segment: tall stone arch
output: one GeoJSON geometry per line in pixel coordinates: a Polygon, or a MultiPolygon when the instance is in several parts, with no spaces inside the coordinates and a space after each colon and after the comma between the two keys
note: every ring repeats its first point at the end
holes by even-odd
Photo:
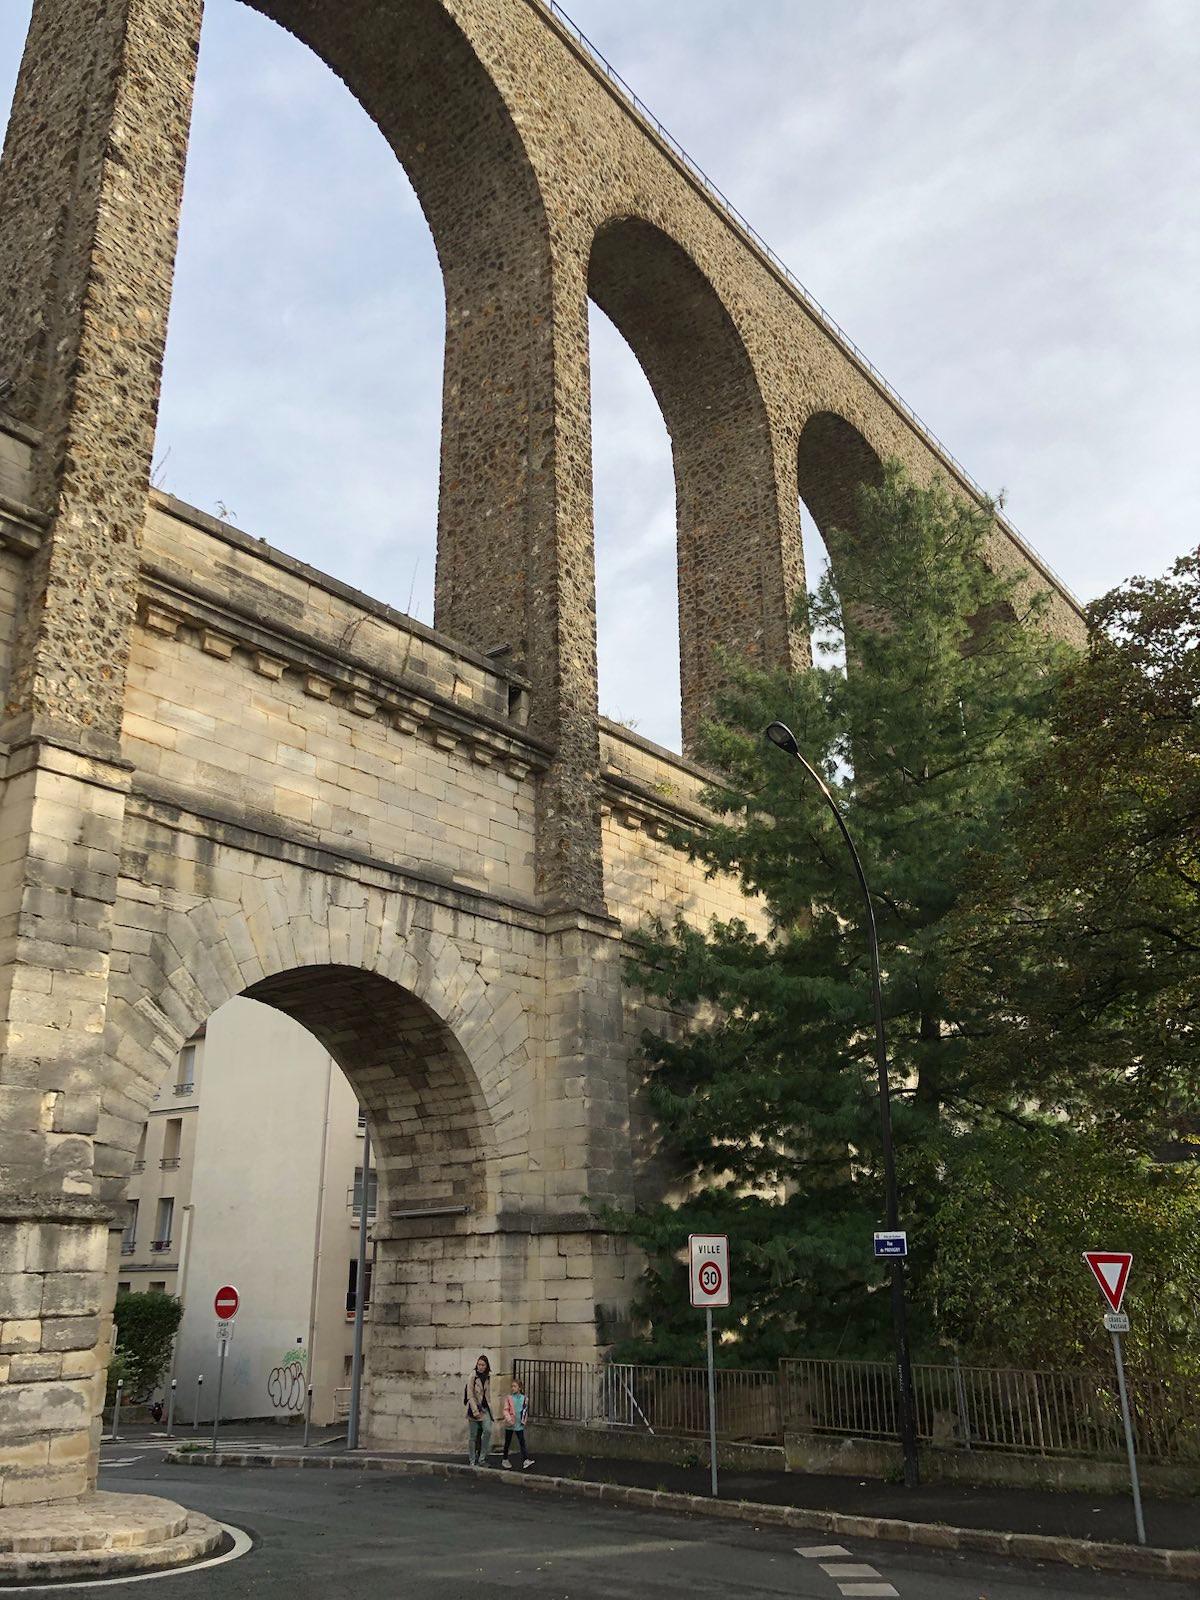
{"type": "MultiPolygon", "coordinates": [[[[84,726],[95,753],[112,753],[117,729],[149,475],[203,0],[37,0],[0,173],[0,368],[12,385],[7,408],[39,433],[35,498],[49,530],[31,567],[25,621],[15,654],[8,715],[84,726]],[[48,139],[69,155],[57,162],[43,159],[48,139]]],[[[566,902],[599,904],[594,649],[579,641],[593,609],[590,579],[563,543],[579,539],[578,519],[560,518],[558,327],[550,231],[540,186],[510,106],[449,5],[431,0],[381,7],[366,0],[247,0],[311,47],[343,80],[403,163],[430,226],[443,272],[447,317],[435,612],[438,626],[480,649],[501,653],[530,680],[530,726],[556,745],[556,760],[543,790],[544,882],[566,902]]]]}
{"type": "Polygon", "coordinates": [[[690,255],[661,227],[635,214],[611,217],[594,233],[588,269],[588,294],[619,330],[641,364],[662,411],[670,437],[675,477],[682,720],[685,751],[691,749],[722,682],[721,650],[772,665],[795,664],[798,646],[791,618],[798,575],[794,536],[781,516],[771,425],[756,372],[733,316],[690,255]]]}

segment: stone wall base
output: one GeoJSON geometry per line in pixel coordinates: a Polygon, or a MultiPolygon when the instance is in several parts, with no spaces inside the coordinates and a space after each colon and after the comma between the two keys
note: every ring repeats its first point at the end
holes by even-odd
{"type": "MultiPolygon", "coordinates": [[[[920,1450],[921,1477],[930,1482],[959,1483],[981,1487],[1004,1486],[1121,1493],[1129,1488],[1128,1468],[1121,1462],[1080,1458],[1058,1458],[994,1451],[926,1447],[920,1450]]],[[[899,1479],[903,1473],[900,1446],[880,1441],[787,1434],[785,1449],[788,1471],[899,1479]]],[[[1152,1494],[1191,1496],[1200,1492],[1200,1466],[1139,1462],[1139,1475],[1143,1489],[1152,1494]]]]}
{"type": "Polygon", "coordinates": [[[93,1487],[98,1459],[106,1358],[111,1332],[111,1277],[108,1271],[109,1223],[88,1218],[0,1215],[0,1508],[76,1499],[93,1487]]]}

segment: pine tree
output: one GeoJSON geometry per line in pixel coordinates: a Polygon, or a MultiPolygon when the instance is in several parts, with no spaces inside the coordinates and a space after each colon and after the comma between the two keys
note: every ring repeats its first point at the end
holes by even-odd
{"type": "MultiPolygon", "coordinates": [[[[806,609],[813,639],[845,633],[848,671],[826,651],[812,670],[792,675],[733,667],[734,683],[704,737],[703,758],[721,777],[707,796],[717,822],[686,837],[687,848],[712,873],[733,873],[766,908],[766,928],[739,921],[698,929],[680,923],[646,930],[629,977],[671,1019],[645,1038],[647,1102],[682,1203],[644,1206],[622,1222],[649,1257],[641,1308],[649,1330],[637,1349],[661,1360],[699,1357],[701,1320],[688,1309],[679,1252],[691,1230],[730,1233],[735,1293],[724,1359],[754,1365],[788,1353],[863,1355],[889,1348],[889,1306],[870,1243],[884,1216],[869,977],[861,895],[836,824],[796,763],[763,741],[765,724],[781,718],[834,791],[863,858],[879,921],[898,1168],[916,1298],[937,1243],[931,1227],[957,1140],[1004,1123],[1037,1122],[1037,1081],[1001,1076],[973,1050],[981,1008],[947,994],[948,930],[975,854],[1004,851],[1006,822],[1022,797],[1023,773],[1043,741],[1049,698],[1065,652],[1048,635],[1020,574],[1001,575],[986,563],[993,515],[938,486],[919,488],[894,463],[861,495],[856,528],[830,538],[837,564],[806,609]]],[[[934,1331],[917,1316],[915,1346],[930,1346],[934,1331]]]]}

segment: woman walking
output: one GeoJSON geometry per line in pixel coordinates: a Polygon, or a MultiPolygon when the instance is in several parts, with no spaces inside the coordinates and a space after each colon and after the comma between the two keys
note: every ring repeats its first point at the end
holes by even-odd
{"type": "Polygon", "coordinates": [[[490,1405],[490,1362],[485,1354],[477,1358],[473,1372],[464,1391],[468,1424],[468,1464],[472,1466],[484,1466],[490,1449],[493,1421],[490,1405]]]}

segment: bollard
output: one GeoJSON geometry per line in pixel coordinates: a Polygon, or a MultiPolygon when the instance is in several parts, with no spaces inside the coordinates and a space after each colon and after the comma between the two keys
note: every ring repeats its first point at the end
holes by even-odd
{"type": "Polygon", "coordinates": [[[193,1426],[193,1432],[198,1428],[200,1419],[201,1397],[201,1393],[203,1381],[203,1375],[198,1373],[197,1380],[195,1407],[193,1426]]]}
{"type": "Polygon", "coordinates": [[[310,1383],[307,1388],[307,1393],[303,1445],[305,1449],[309,1448],[313,1387],[310,1383]]]}
{"type": "Polygon", "coordinates": [[[123,1380],[118,1380],[116,1387],[114,1407],[112,1440],[119,1441],[120,1414],[123,1391],[123,1380]]]}
{"type": "Polygon", "coordinates": [[[177,1385],[177,1380],[173,1377],[170,1382],[168,1404],[166,1437],[169,1439],[173,1437],[173,1427],[177,1385]]]}

